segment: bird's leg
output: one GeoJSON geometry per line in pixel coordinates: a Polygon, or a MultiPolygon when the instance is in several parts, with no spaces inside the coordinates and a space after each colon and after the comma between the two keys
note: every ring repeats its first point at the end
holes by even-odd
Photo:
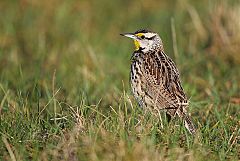
{"type": "Polygon", "coordinates": [[[172,117],[171,116],[170,114],[166,113],[167,122],[169,123],[170,122],[172,117]]]}
{"type": "Polygon", "coordinates": [[[163,129],[163,124],[161,115],[160,110],[156,110],[158,111],[158,113],[160,121],[161,128],[163,129]]]}

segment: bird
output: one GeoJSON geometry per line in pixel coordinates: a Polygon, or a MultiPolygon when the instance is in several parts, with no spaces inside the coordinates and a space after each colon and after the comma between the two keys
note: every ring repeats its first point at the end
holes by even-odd
{"type": "Polygon", "coordinates": [[[188,112],[189,102],[181,84],[180,76],[179,71],[176,66],[173,60],[165,53],[162,40],[158,34],[147,29],[140,29],[135,32],[131,33],[124,33],[120,34],[120,35],[133,39],[135,47],[135,49],[131,57],[130,80],[130,84],[132,92],[140,107],[148,109],[152,109],[152,111],[160,111],[164,110],[170,118],[178,117],[183,120],[184,125],[189,132],[193,135],[196,133],[196,129],[188,112]]]}

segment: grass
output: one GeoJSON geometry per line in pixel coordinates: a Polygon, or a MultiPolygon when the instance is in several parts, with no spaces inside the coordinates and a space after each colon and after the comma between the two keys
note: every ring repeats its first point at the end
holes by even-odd
{"type": "Polygon", "coordinates": [[[239,146],[240,120],[239,110],[240,104],[240,71],[239,67],[240,59],[239,53],[240,31],[239,15],[240,5],[238,1],[173,1],[125,1],[78,1],[74,0],[66,1],[61,0],[25,1],[0,1],[0,134],[0,160],[66,160],[99,161],[122,160],[126,161],[182,160],[239,160],[240,156],[239,146]],[[140,28],[149,28],[159,33],[164,42],[165,50],[168,55],[173,58],[179,67],[184,88],[191,102],[190,111],[198,130],[195,137],[190,136],[183,126],[180,120],[174,119],[169,124],[163,112],[162,120],[138,107],[131,94],[128,82],[130,59],[133,48],[130,41],[119,36],[121,32],[135,31],[140,28]]]}

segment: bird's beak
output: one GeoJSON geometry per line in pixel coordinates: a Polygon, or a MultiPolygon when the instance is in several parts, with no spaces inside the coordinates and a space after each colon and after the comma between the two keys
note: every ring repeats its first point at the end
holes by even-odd
{"type": "Polygon", "coordinates": [[[124,33],[119,35],[123,36],[128,37],[135,40],[137,39],[137,35],[136,37],[135,34],[131,33],[124,33]]]}
{"type": "Polygon", "coordinates": [[[124,34],[120,34],[120,35],[128,37],[134,40],[135,48],[136,51],[140,49],[140,45],[138,37],[133,33],[122,33],[124,34]]]}

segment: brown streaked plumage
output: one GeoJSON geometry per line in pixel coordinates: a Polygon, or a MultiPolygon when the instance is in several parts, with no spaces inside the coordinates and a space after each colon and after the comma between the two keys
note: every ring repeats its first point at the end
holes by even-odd
{"type": "Polygon", "coordinates": [[[170,57],[165,54],[162,41],[160,37],[157,33],[152,32],[148,30],[139,30],[134,33],[130,33],[122,34],[121,35],[134,39],[136,49],[133,54],[131,60],[131,64],[130,81],[132,89],[133,94],[138,102],[140,106],[157,110],[165,110],[172,117],[178,116],[184,120],[184,124],[185,126],[191,134],[194,134],[196,130],[191,120],[187,110],[188,106],[188,100],[181,85],[179,72],[175,64],[170,57]]]}

